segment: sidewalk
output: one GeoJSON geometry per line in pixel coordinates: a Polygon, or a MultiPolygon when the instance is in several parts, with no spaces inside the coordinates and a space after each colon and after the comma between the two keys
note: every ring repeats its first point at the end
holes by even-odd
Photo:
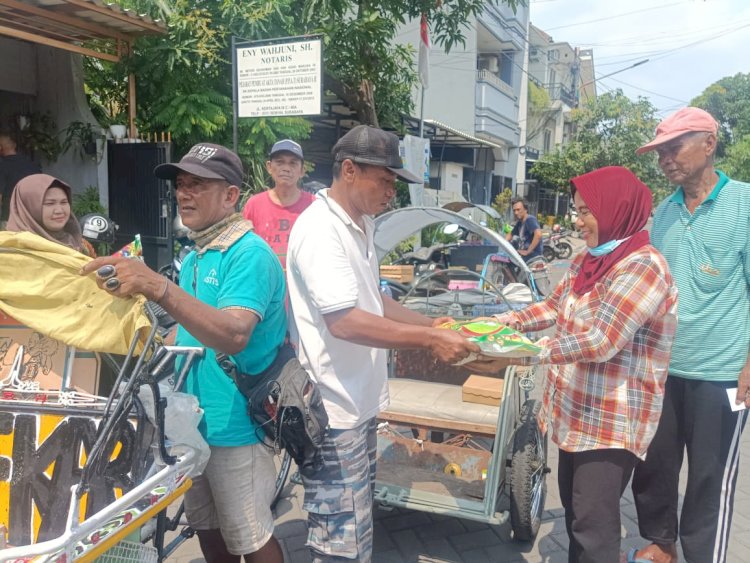
{"type": "MultiPolygon", "coordinates": [[[[375,509],[374,546],[374,563],[444,562],[467,563],[505,562],[566,563],[568,542],[561,503],[556,480],[558,453],[556,446],[549,444],[549,464],[552,471],[547,478],[547,496],[543,521],[535,544],[517,543],[511,539],[510,524],[496,526],[432,514],[396,509],[389,511],[375,509]]],[[[287,563],[309,563],[309,553],[304,546],[306,535],[305,515],[302,509],[303,495],[302,487],[288,484],[276,512],[276,537],[281,541],[287,563]]],[[[750,559],[750,464],[741,459],[735,501],[735,509],[729,547],[728,563],[742,563],[750,559]]],[[[621,502],[623,551],[645,545],[638,532],[637,519],[629,486],[621,502]]],[[[169,560],[178,563],[198,563],[203,561],[197,540],[194,538],[184,544],[169,560]]],[[[556,282],[564,273],[568,262],[550,264],[556,282]]],[[[749,456],[750,430],[743,434],[742,454],[749,456]]],[[[583,241],[573,237],[574,251],[579,252],[583,247],[583,241]]],[[[687,474],[685,466],[681,476],[681,492],[683,492],[687,474]]],[[[533,395],[539,397],[538,386],[533,395]]]]}
{"type": "MultiPolygon", "coordinates": [[[[535,544],[514,542],[510,537],[510,525],[492,526],[481,523],[419,512],[395,509],[389,512],[379,509],[375,510],[375,528],[374,563],[445,562],[467,563],[506,562],[551,563],[567,563],[567,536],[556,482],[557,448],[550,446],[549,464],[552,470],[547,479],[548,490],[544,518],[535,544]]],[[[287,486],[285,498],[280,501],[277,511],[276,536],[281,541],[287,563],[309,563],[310,557],[304,545],[306,537],[305,516],[301,508],[303,493],[301,486],[287,486]]],[[[728,561],[732,563],[747,562],[750,546],[750,464],[741,460],[740,465],[728,561]]],[[[639,537],[634,505],[628,487],[621,504],[623,534],[622,551],[645,544],[639,537]]],[[[196,563],[203,562],[197,540],[193,538],[184,544],[169,560],[176,563],[196,563]]],[[[750,432],[744,432],[742,450],[744,455],[750,455],[750,432]]],[[[681,491],[683,491],[687,472],[683,469],[681,491]]]]}

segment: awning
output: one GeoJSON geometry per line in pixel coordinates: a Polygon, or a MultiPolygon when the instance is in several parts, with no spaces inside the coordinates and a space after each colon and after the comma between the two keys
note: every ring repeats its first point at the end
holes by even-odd
{"type": "Polygon", "coordinates": [[[505,145],[499,144],[470,134],[459,130],[449,125],[439,121],[425,118],[424,123],[425,133],[432,129],[431,134],[426,136],[432,137],[447,144],[458,146],[473,148],[481,148],[483,147],[504,150],[508,148],[505,145]]]}
{"type": "Polygon", "coordinates": [[[119,61],[128,51],[133,40],[140,35],[166,33],[167,29],[164,23],[122,8],[112,3],[105,3],[99,0],[0,0],[0,35],[61,49],[114,62],[119,61]]]}

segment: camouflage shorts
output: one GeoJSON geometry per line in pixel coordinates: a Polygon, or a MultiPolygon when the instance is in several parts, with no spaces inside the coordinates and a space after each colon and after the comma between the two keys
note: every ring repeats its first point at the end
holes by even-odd
{"type": "Polygon", "coordinates": [[[305,491],[303,508],[308,512],[308,526],[309,532],[307,545],[310,549],[314,563],[353,560],[366,563],[372,561],[373,531],[372,515],[377,443],[376,422],[374,418],[351,430],[330,430],[323,446],[323,465],[317,472],[301,471],[305,491]]]}

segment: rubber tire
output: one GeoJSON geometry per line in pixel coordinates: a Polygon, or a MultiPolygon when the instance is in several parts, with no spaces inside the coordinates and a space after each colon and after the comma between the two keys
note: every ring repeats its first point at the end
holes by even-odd
{"type": "Polygon", "coordinates": [[[537,421],[537,416],[541,407],[541,402],[534,400],[527,400],[521,408],[519,424],[514,435],[510,475],[510,507],[511,525],[514,541],[533,542],[539,530],[546,496],[546,436],[542,436],[537,421]],[[540,468],[541,462],[541,500],[537,514],[532,514],[533,504],[533,476],[540,468]],[[542,439],[542,460],[537,454],[537,442],[542,439]]]}
{"type": "Polygon", "coordinates": [[[544,258],[547,262],[552,262],[556,257],[555,251],[550,247],[546,246],[545,246],[542,253],[544,258]]]}
{"type": "Polygon", "coordinates": [[[280,462],[274,488],[274,493],[270,507],[274,509],[281,497],[281,494],[285,486],[290,469],[292,461],[290,454],[284,449],[281,454],[273,457],[275,462],[280,459],[280,462]]]}
{"type": "Polygon", "coordinates": [[[573,248],[569,243],[560,241],[557,245],[557,254],[560,259],[568,259],[572,256],[573,252],[573,248]]]}

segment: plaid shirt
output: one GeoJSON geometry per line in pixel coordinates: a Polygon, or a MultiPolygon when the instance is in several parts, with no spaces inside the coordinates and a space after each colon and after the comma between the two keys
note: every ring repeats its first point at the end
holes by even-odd
{"type": "Polygon", "coordinates": [[[607,448],[623,448],[643,459],[659,422],[672,344],[676,328],[677,291],[665,260],[651,245],[641,248],[617,263],[589,293],[579,296],[572,292],[572,288],[585,254],[578,255],[565,277],[546,300],[512,314],[511,320],[522,331],[536,331],[555,326],[555,336],[545,344],[542,353],[531,362],[552,364],[545,377],[542,408],[539,417],[544,432],[547,428],[547,420],[551,418],[552,439],[563,451],[576,452],[607,448]]]}

